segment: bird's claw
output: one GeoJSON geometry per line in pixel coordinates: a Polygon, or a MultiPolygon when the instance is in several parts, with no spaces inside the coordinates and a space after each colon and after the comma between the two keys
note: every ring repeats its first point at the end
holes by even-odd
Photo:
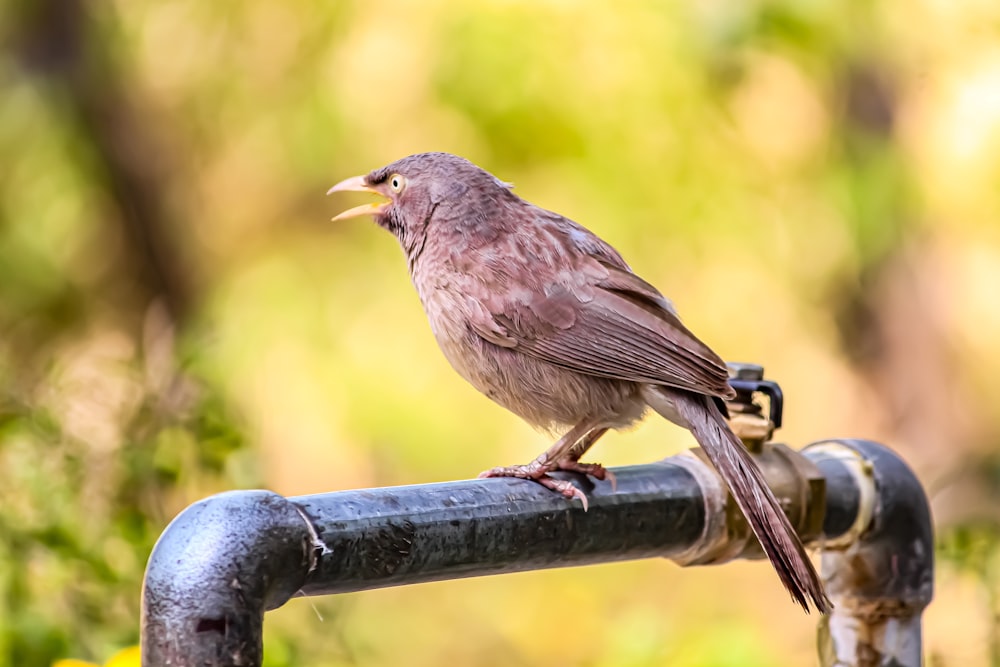
{"type": "Polygon", "coordinates": [[[581,463],[577,461],[565,460],[558,463],[558,469],[590,476],[598,480],[605,480],[611,483],[612,491],[616,491],[617,484],[615,475],[601,464],[591,463],[581,463]]]}
{"type": "Polygon", "coordinates": [[[587,497],[584,492],[568,481],[556,479],[547,474],[535,480],[543,486],[559,493],[571,500],[575,498],[580,500],[583,506],[584,511],[587,512],[589,508],[589,503],[587,497]]]}
{"type": "MultiPolygon", "coordinates": [[[[584,511],[588,511],[589,505],[587,497],[583,492],[569,481],[556,479],[548,475],[548,471],[540,467],[528,465],[496,467],[478,474],[478,478],[512,477],[534,481],[549,489],[557,492],[569,499],[579,499],[583,506],[584,511]]],[[[593,475],[599,479],[603,479],[612,474],[599,467],[604,472],[604,476],[593,475]]],[[[560,464],[559,469],[566,469],[581,472],[575,468],[565,468],[560,464]]],[[[577,464],[586,467],[589,464],[577,464]]]]}

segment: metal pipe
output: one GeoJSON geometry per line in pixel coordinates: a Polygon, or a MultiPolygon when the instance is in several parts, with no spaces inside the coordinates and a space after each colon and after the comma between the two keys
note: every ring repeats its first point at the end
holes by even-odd
{"type": "MultiPolygon", "coordinates": [[[[658,463],[614,469],[618,486],[566,474],[590,497],[589,512],[539,486],[514,479],[496,479],[338,492],[287,499],[265,491],[232,492],[206,499],[182,512],[163,533],[150,558],[143,591],[142,665],[260,665],[263,611],[282,605],[293,595],[319,595],[463,577],[651,557],[666,557],[682,564],[724,561],[757,553],[748,547],[747,531],[713,468],[688,452],[658,463]]],[[[824,558],[828,589],[835,603],[846,607],[831,617],[828,646],[838,660],[862,645],[849,634],[866,640],[876,627],[864,603],[901,599],[893,568],[902,566],[921,581],[930,579],[930,528],[925,499],[905,465],[890,451],[872,443],[845,441],[814,445],[801,454],[779,445],[766,444],[758,456],[763,471],[800,532],[844,551],[824,558]],[[870,569],[871,581],[852,568],[855,556],[870,569]],[[857,473],[870,465],[874,486],[857,473]],[[898,527],[892,522],[913,520],[917,528],[898,527]],[[893,550],[908,546],[911,551],[899,558],[893,550]],[[927,558],[921,561],[914,554],[923,548],[927,558]]],[[[929,601],[930,584],[904,608],[917,613],[882,626],[885,647],[890,648],[891,633],[903,628],[910,643],[914,621],[919,659],[919,600],[929,601]]],[[[916,667],[912,653],[887,650],[884,655],[901,655],[899,665],[916,667]]],[[[893,664],[854,661],[837,665],[893,664]]],[[[885,615],[887,603],[875,605],[885,615]]]]}
{"type": "Polygon", "coordinates": [[[820,660],[823,667],[919,667],[922,662],[921,614],[933,597],[933,529],[928,501],[916,476],[896,454],[884,446],[865,440],[832,440],[812,444],[802,452],[822,470],[828,482],[827,509],[824,530],[829,539],[823,546],[822,568],[826,590],[834,605],[833,613],[822,619],[819,629],[820,660]]]}
{"type": "Polygon", "coordinates": [[[217,495],[191,505],[173,520],[155,545],[145,572],[141,620],[141,665],[148,667],[260,666],[262,658],[262,627],[264,611],[283,605],[303,584],[314,561],[313,531],[294,504],[279,495],[265,491],[237,491],[217,495]]]}
{"type": "Polygon", "coordinates": [[[569,475],[586,490],[590,503],[588,511],[543,487],[508,478],[342,492],[290,499],[309,517],[327,550],[302,588],[303,596],[337,593],[439,580],[642,558],[681,556],[700,540],[705,528],[705,502],[699,482],[683,463],[667,462],[614,469],[617,486],[569,475]]]}
{"type": "Polygon", "coordinates": [[[266,491],[228,492],[200,501],[179,514],[162,534],[150,557],[143,587],[142,665],[260,665],[263,611],[282,605],[294,594],[317,595],[453,578],[658,556],[682,556],[701,540],[707,523],[702,487],[690,468],[702,465],[687,455],[677,461],[614,469],[618,486],[572,475],[591,500],[589,511],[537,485],[511,479],[474,480],[424,485],[339,492],[287,499],[266,491]]]}

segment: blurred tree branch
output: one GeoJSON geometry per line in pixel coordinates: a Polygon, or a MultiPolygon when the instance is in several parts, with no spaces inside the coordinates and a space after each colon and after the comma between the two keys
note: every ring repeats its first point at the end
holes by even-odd
{"type": "Polygon", "coordinates": [[[109,12],[109,5],[76,0],[41,0],[20,3],[15,12],[15,56],[30,77],[45,80],[44,90],[52,99],[53,107],[64,110],[94,163],[88,164],[113,204],[126,247],[116,260],[125,283],[115,285],[117,294],[133,288],[137,293],[127,296],[141,300],[143,306],[154,300],[163,300],[174,322],[183,320],[192,307],[191,274],[172,230],[179,226],[166,196],[173,177],[168,152],[155,134],[151,123],[143,121],[135,95],[109,51],[108,16],[98,16],[99,11],[109,12]]]}

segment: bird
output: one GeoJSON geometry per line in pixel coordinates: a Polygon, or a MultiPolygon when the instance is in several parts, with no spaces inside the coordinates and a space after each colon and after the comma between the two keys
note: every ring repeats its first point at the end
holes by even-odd
{"type": "Polygon", "coordinates": [[[801,542],[749,453],[727,423],[723,401],[734,396],[723,360],[683,325],[672,302],[632,270],[616,249],[577,222],[528,202],[513,192],[513,186],[464,158],[440,151],[412,155],[334,185],[327,194],[356,190],[380,195],[383,199],[344,210],[333,221],[367,215],[396,237],[406,258],[409,273],[441,351],[456,372],[481,393],[534,426],[561,434],[554,444],[529,464],[494,467],[479,476],[527,478],[586,505],[586,495],[569,481],[548,474],[561,469],[604,479],[610,475],[602,466],[579,460],[608,429],[625,429],[641,420],[649,409],[690,431],[720,474],[792,598],[808,612],[810,603],[823,614],[831,604],[801,542]]]}

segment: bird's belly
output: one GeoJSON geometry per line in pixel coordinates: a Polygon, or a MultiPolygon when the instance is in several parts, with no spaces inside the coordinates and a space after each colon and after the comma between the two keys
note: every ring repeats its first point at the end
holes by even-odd
{"type": "MultiPolygon", "coordinates": [[[[605,420],[610,427],[625,427],[640,419],[645,409],[637,383],[585,375],[552,364],[516,349],[501,347],[483,339],[463,321],[452,320],[438,311],[433,315],[428,312],[435,338],[448,361],[461,376],[483,394],[535,426],[547,428],[576,424],[585,419],[594,418],[605,420]]],[[[447,314],[457,310],[446,309],[447,314]]]]}
{"type": "Polygon", "coordinates": [[[550,428],[562,425],[573,425],[590,418],[603,419],[609,426],[625,427],[641,417],[645,404],[637,400],[638,387],[633,383],[586,376],[480,339],[456,355],[448,355],[450,360],[455,356],[463,358],[458,363],[466,362],[473,356],[474,363],[459,371],[470,383],[490,398],[535,426],[550,428]]]}

